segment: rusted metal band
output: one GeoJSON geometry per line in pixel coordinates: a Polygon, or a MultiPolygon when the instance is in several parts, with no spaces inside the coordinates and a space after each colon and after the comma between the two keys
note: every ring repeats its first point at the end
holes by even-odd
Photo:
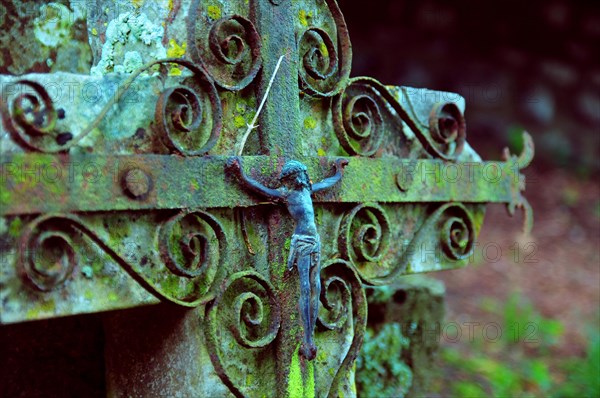
{"type": "MultiPolygon", "coordinates": [[[[36,214],[41,213],[200,208],[226,208],[254,206],[261,203],[260,199],[243,192],[225,176],[224,167],[228,156],[184,157],[169,155],[122,155],[116,156],[94,155],[59,155],[30,153],[24,154],[4,155],[0,165],[0,215],[36,214]]],[[[396,158],[350,158],[342,183],[330,192],[315,194],[314,203],[354,203],[376,201],[383,203],[427,203],[432,202],[513,203],[522,189],[522,177],[519,172],[519,164],[512,159],[505,162],[445,162],[441,160],[404,160],[396,158]]],[[[246,172],[269,186],[273,186],[279,175],[284,159],[261,156],[249,156],[244,158],[246,172]]],[[[315,181],[333,174],[333,158],[311,157],[302,159],[315,181]]]]}

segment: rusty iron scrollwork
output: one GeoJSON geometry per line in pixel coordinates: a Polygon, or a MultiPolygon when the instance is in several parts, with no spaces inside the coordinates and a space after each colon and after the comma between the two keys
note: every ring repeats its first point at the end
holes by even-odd
{"type": "Polygon", "coordinates": [[[302,90],[309,95],[317,97],[327,97],[335,95],[345,84],[350,74],[352,53],[347,27],[342,14],[336,2],[331,0],[327,0],[326,3],[335,24],[336,31],[334,37],[324,29],[320,27],[310,26],[298,35],[299,61],[299,79],[302,90]]]}
{"type": "MultiPolygon", "coordinates": [[[[348,336],[352,336],[352,342],[342,358],[334,358],[332,363],[335,373],[332,381],[326,382],[324,379],[328,378],[327,373],[316,375],[323,380],[321,385],[330,385],[328,397],[337,397],[339,384],[351,368],[359,352],[363,342],[367,319],[367,304],[364,289],[355,269],[351,263],[340,259],[334,259],[325,263],[321,271],[321,283],[323,287],[321,294],[321,302],[322,310],[319,314],[320,331],[317,335],[317,341],[321,337],[329,339],[335,339],[334,335],[343,340],[348,336]]],[[[344,345],[344,341],[340,341],[339,345],[344,345]]]]}
{"type": "Polygon", "coordinates": [[[19,255],[18,260],[19,273],[23,279],[36,289],[45,292],[50,291],[62,285],[72,275],[77,263],[77,256],[72,241],[72,236],[77,233],[72,224],[63,219],[50,215],[38,217],[38,218],[28,224],[19,241],[18,250],[19,255]]]}
{"type": "MultiPolygon", "coordinates": [[[[147,290],[158,298],[173,302],[181,306],[194,307],[206,302],[213,298],[210,292],[215,276],[226,255],[226,239],[219,222],[213,217],[205,213],[198,212],[182,214],[174,217],[161,227],[161,247],[171,248],[170,242],[164,244],[164,240],[178,239],[172,232],[173,226],[188,220],[187,216],[200,218],[213,229],[213,236],[208,238],[199,231],[188,233],[179,240],[183,247],[180,252],[183,258],[193,263],[187,268],[178,264],[174,265],[173,251],[169,253],[170,257],[166,260],[169,268],[154,275],[145,274],[144,268],[130,262],[106,242],[77,216],[70,214],[47,214],[36,218],[27,225],[19,240],[17,265],[18,273],[24,281],[35,290],[47,292],[63,287],[72,275],[79,262],[73,239],[78,236],[86,236],[115,261],[135,280],[147,290]],[[177,280],[181,288],[176,292],[164,288],[160,283],[169,277],[177,280]],[[219,248],[213,250],[208,246],[216,244],[219,248]]],[[[187,226],[195,226],[191,222],[187,226]]]]}
{"type": "Polygon", "coordinates": [[[209,77],[201,69],[186,61],[183,65],[189,68],[194,74],[194,79],[184,86],[178,86],[165,89],[161,94],[156,104],[155,119],[163,141],[168,148],[186,156],[204,155],[215,145],[219,138],[222,127],[222,114],[221,103],[217,92],[209,77]]]}
{"type": "Polygon", "coordinates": [[[55,129],[57,117],[57,112],[49,94],[41,84],[27,80],[19,80],[14,83],[14,90],[22,92],[14,98],[10,104],[6,104],[4,100],[0,98],[0,109],[3,125],[16,142],[31,150],[42,151],[49,147],[53,151],[59,151],[67,141],[67,136],[61,136],[55,129]]]}
{"type": "Polygon", "coordinates": [[[349,84],[342,93],[334,98],[332,110],[335,132],[341,145],[350,155],[369,156],[375,155],[380,148],[384,134],[384,128],[382,115],[380,107],[381,100],[377,97],[377,92],[367,85],[357,84],[349,84]]]}
{"type": "Polygon", "coordinates": [[[206,315],[207,325],[205,332],[208,350],[214,367],[224,384],[228,386],[235,396],[241,397],[248,396],[244,390],[244,382],[235,378],[241,366],[257,374],[261,374],[260,369],[268,365],[267,361],[263,361],[261,354],[265,350],[272,349],[272,345],[277,337],[281,323],[281,312],[274,288],[268,280],[255,271],[242,271],[232,275],[221,286],[220,293],[215,300],[207,305],[207,311],[206,315]],[[241,346],[242,352],[237,351],[241,346]]]}
{"type": "Polygon", "coordinates": [[[204,212],[195,211],[193,212],[183,212],[173,217],[161,226],[159,237],[159,249],[164,262],[173,273],[188,278],[194,278],[204,275],[208,286],[211,283],[221,258],[227,249],[225,234],[219,221],[209,214],[204,212]]]}
{"type": "Polygon", "coordinates": [[[518,179],[518,190],[514,190],[512,193],[513,198],[511,202],[507,204],[507,210],[510,216],[514,216],[517,207],[523,210],[524,216],[523,225],[522,229],[525,234],[529,234],[533,226],[533,209],[522,193],[525,189],[525,180],[524,176],[520,174],[520,170],[524,169],[530,164],[534,157],[535,149],[533,140],[529,133],[523,132],[523,148],[521,154],[512,156],[508,148],[504,148],[502,156],[503,160],[507,162],[512,162],[514,176],[518,179]]]}
{"type": "Polygon", "coordinates": [[[344,215],[341,223],[338,244],[340,252],[344,258],[352,262],[356,267],[358,272],[363,280],[369,281],[371,278],[369,271],[374,264],[381,262],[388,251],[390,246],[390,225],[384,209],[379,205],[372,203],[367,203],[358,205],[344,215]]]}
{"type": "Polygon", "coordinates": [[[110,110],[124,95],[138,76],[156,66],[173,64],[185,67],[193,73],[188,86],[179,86],[165,89],[156,104],[155,119],[165,144],[172,150],[188,156],[206,154],[218,141],[222,127],[222,110],[219,95],[212,81],[201,68],[192,62],[182,59],[168,58],[150,62],[137,70],[123,81],[117,93],[102,109],[95,119],[78,133],[60,132],[55,129],[58,114],[48,93],[41,84],[26,80],[20,80],[15,83],[22,86],[23,93],[15,97],[10,105],[0,99],[0,111],[4,127],[9,131],[17,143],[30,150],[49,153],[65,152],[75,146],[95,129],[106,116],[110,110]]]}
{"type": "Polygon", "coordinates": [[[438,209],[435,214],[440,214],[440,221],[438,226],[440,243],[445,254],[450,260],[461,260],[466,258],[473,252],[475,234],[473,221],[470,213],[464,205],[456,204],[451,205],[445,205],[438,209]]]}
{"type": "Polygon", "coordinates": [[[188,42],[192,44],[190,50],[191,59],[204,68],[221,88],[232,91],[238,91],[249,85],[255,78],[261,67],[261,39],[253,23],[245,17],[240,15],[232,15],[224,17],[214,22],[207,31],[205,22],[200,15],[200,0],[193,0],[190,6],[188,29],[188,42]]]}
{"type": "Polygon", "coordinates": [[[351,155],[376,156],[380,148],[385,128],[382,117],[383,109],[393,117],[399,117],[413,132],[423,147],[424,151],[435,158],[453,161],[457,159],[462,152],[466,138],[466,130],[464,117],[458,108],[454,103],[445,103],[437,104],[431,109],[429,128],[423,127],[410,111],[405,109],[383,84],[374,79],[366,77],[351,78],[344,90],[334,97],[332,106],[334,129],[342,147],[351,155]],[[396,115],[388,112],[386,108],[391,108],[396,115]]]}

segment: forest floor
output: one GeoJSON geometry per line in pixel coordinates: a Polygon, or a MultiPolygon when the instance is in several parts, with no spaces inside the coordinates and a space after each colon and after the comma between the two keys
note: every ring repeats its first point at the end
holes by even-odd
{"type": "Polygon", "coordinates": [[[528,171],[526,195],[534,210],[534,229],[529,237],[521,233],[521,213],[510,219],[503,206],[489,205],[475,251],[474,260],[465,268],[441,272],[433,276],[446,284],[446,319],[441,328],[441,347],[436,381],[432,386],[433,396],[599,396],[600,324],[600,184],[592,179],[578,179],[564,171],[556,170],[543,173],[528,171]]]}

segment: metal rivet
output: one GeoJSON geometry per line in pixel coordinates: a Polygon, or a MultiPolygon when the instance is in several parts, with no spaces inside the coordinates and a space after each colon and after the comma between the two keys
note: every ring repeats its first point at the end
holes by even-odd
{"type": "Polygon", "coordinates": [[[396,174],[396,183],[398,187],[401,191],[406,192],[410,186],[412,181],[412,174],[408,173],[401,172],[401,173],[396,174]]]}
{"type": "Polygon", "coordinates": [[[123,177],[123,187],[126,193],[136,199],[141,199],[151,191],[152,181],[150,177],[146,172],[138,168],[128,170],[123,177]]]}

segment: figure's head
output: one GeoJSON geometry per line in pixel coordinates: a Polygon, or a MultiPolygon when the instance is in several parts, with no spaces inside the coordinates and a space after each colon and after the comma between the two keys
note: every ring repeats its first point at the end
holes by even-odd
{"type": "Polygon", "coordinates": [[[293,160],[287,162],[283,167],[281,173],[280,179],[283,185],[287,186],[289,188],[293,189],[310,188],[310,181],[307,170],[307,166],[297,161],[293,160]]]}

